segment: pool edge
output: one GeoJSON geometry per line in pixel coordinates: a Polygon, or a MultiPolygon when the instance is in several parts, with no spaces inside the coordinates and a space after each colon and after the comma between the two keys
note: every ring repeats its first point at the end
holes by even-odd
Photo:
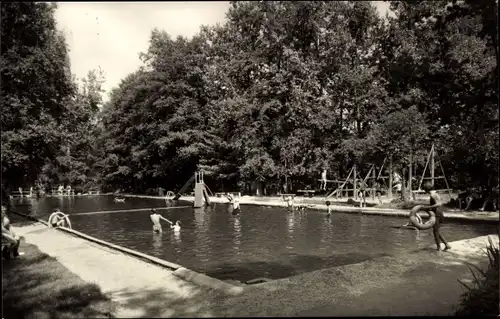
{"type": "MultiPolygon", "coordinates": [[[[166,268],[172,272],[172,274],[179,278],[192,283],[218,290],[230,295],[237,295],[243,292],[244,287],[240,286],[232,285],[223,281],[192,270],[171,262],[152,256],[102,240],[69,228],[63,227],[57,227],[56,229],[63,232],[74,235],[82,239],[96,243],[118,251],[138,259],[166,268]]],[[[48,227],[50,227],[46,221],[14,211],[12,213],[20,216],[43,224],[48,227]]]]}

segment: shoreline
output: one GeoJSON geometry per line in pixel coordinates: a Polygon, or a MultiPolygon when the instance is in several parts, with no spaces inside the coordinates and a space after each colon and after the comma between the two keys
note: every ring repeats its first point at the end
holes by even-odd
{"type": "MultiPolygon", "coordinates": [[[[401,217],[408,217],[410,210],[394,208],[360,207],[337,205],[331,205],[333,212],[349,213],[356,214],[377,215],[401,217]]],[[[455,211],[450,209],[444,213],[446,219],[451,220],[485,222],[499,222],[499,212],[464,211],[455,211]]],[[[286,208],[287,204],[282,201],[280,197],[265,197],[243,196],[240,199],[240,205],[253,205],[264,206],[281,207],[286,208]]],[[[313,210],[327,211],[327,205],[318,203],[325,201],[321,199],[307,198],[299,203],[304,204],[313,210]]],[[[124,197],[158,199],[165,200],[165,197],[146,195],[120,194],[124,197]]],[[[228,204],[227,198],[211,196],[210,199],[212,203],[219,203],[228,204]]],[[[194,196],[182,196],[179,200],[194,202],[194,196]]]]}

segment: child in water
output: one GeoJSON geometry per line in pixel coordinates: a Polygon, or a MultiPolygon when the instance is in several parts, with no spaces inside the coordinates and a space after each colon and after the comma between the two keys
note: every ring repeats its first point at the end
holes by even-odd
{"type": "Polygon", "coordinates": [[[326,201],[326,203],[325,203],[327,207],[328,211],[327,209],[327,216],[330,216],[331,214],[331,210],[330,203],[331,205],[330,201],[326,201]]]}
{"type": "Polygon", "coordinates": [[[174,232],[177,232],[181,230],[180,221],[176,221],[176,223],[174,224],[172,224],[171,223],[170,228],[174,230],[174,232]]]}
{"type": "Polygon", "coordinates": [[[229,193],[225,195],[228,199],[231,206],[232,204],[232,212],[233,214],[237,214],[240,210],[239,198],[236,197],[232,194],[229,193]]]}

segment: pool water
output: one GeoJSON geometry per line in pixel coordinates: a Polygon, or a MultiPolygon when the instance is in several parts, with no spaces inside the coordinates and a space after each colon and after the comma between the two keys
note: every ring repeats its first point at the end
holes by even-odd
{"type": "MultiPolygon", "coordinates": [[[[19,199],[14,208],[18,211],[45,219],[57,208],[69,214],[74,229],[92,236],[166,260],[219,279],[245,281],[262,277],[272,279],[282,278],[319,269],[355,263],[382,256],[392,255],[424,248],[434,244],[431,230],[422,231],[394,228],[407,222],[407,218],[356,214],[334,213],[328,219],[323,211],[289,212],[285,208],[242,205],[240,214],[235,216],[228,212],[228,204],[218,204],[202,209],[193,209],[188,201],[168,202],[158,199],[127,198],[125,203],[115,203],[112,196],[91,196],[87,197],[63,198],[52,197],[37,200],[19,199]],[[171,221],[179,220],[183,228],[178,235],[171,231],[165,222],[163,234],[154,234],[148,211],[139,208],[166,208],[157,211],[171,221]]],[[[443,224],[442,233],[448,241],[452,241],[497,233],[498,225],[474,223],[459,224],[451,221],[443,224]]]]}

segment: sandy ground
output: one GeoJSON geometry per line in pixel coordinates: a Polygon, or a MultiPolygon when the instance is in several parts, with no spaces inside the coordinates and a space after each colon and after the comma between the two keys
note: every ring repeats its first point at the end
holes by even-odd
{"type": "MultiPolygon", "coordinates": [[[[49,229],[40,224],[23,227],[15,227],[15,231],[26,238],[27,242],[37,245],[41,251],[58,259],[63,265],[86,281],[96,283],[120,305],[117,317],[158,317],[267,316],[310,316],[427,315],[447,315],[453,313],[462,291],[457,278],[468,280],[472,277],[464,261],[482,265],[487,259],[483,251],[487,241],[487,236],[452,242],[452,252],[438,252],[431,248],[408,253],[404,255],[383,257],[360,263],[316,271],[266,283],[248,286],[241,295],[229,296],[215,290],[189,283],[173,275],[171,271],[159,266],[153,265],[116,251],[54,229],[49,229]]],[[[490,236],[498,244],[498,235],[490,236]]]]}

